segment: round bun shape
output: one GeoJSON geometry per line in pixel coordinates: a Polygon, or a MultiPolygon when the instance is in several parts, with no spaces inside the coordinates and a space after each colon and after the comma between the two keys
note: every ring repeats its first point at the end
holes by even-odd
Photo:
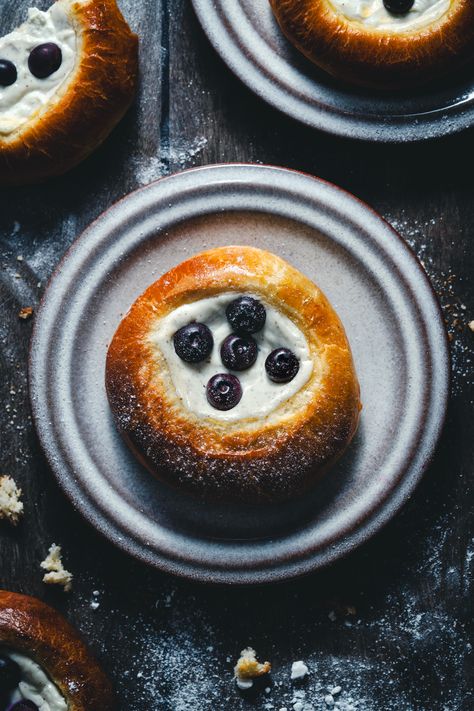
{"type": "Polygon", "coordinates": [[[39,600],[31,596],[0,590],[0,646],[25,654],[42,667],[58,688],[67,702],[69,711],[114,711],[116,705],[110,682],[74,628],[55,610],[39,600]]]}
{"type": "Polygon", "coordinates": [[[0,186],[12,186],[41,182],[48,178],[65,173],[90,155],[107,137],[124,115],[131,104],[135,93],[138,73],[138,38],[130,29],[114,0],[55,0],[65,11],[77,37],[77,59],[71,75],[53,98],[15,130],[7,135],[0,135],[0,186]]]}
{"type": "MultiPolygon", "coordinates": [[[[273,11],[284,34],[305,56],[322,69],[341,80],[367,87],[382,89],[401,89],[426,83],[458,68],[474,57],[474,3],[470,0],[449,0],[449,6],[446,12],[427,24],[391,30],[377,28],[369,23],[359,21],[346,15],[329,0],[270,0],[273,11]]],[[[377,0],[382,8],[384,0],[377,0]]]]}
{"type": "Polygon", "coordinates": [[[160,479],[177,488],[211,500],[248,503],[281,501],[299,495],[313,485],[348,446],[357,428],[360,408],[359,389],[349,345],[342,324],[326,298],[313,282],[277,256],[253,247],[232,246],[213,249],[197,255],[172,269],[153,284],[137,299],[118,327],[108,350],[106,366],[106,388],[116,424],[140,460],[160,479]],[[224,293],[252,294],[290,320],[306,338],[312,364],[306,384],[263,417],[248,417],[229,422],[210,417],[200,417],[183,405],[175,390],[167,363],[159,348],[153,347],[150,337],[162,320],[179,306],[224,293]]]}

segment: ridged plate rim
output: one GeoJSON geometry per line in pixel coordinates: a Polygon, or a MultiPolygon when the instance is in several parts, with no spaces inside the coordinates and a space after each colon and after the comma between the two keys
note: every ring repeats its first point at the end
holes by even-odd
{"type": "Polygon", "coordinates": [[[29,376],[32,411],[39,439],[57,481],[79,511],[96,529],[117,546],[142,561],[164,571],[197,581],[232,584],[264,583],[289,579],[323,567],[345,555],[380,530],[395,514],[410,496],[432,458],[445,418],[449,389],[449,359],[446,333],[437,299],[425,273],[415,256],[395,231],[369,207],[347,192],[315,177],[277,167],[240,164],[228,164],[193,169],[164,178],[129,195],[113,206],[88,227],[67,252],[51,279],[37,313],[31,342],[29,376]],[[312,215],[322,210],[349,226],[360,247],[383,258],[415,303],[427,335],[437,347],[422,355],[432,373],[426,419],[416,423],[417,449],[410,453],[408,468],[401,472],[383,500],[373,502],[362,517],[348,530],[340,530],[324,549],[314,550],[309,540],[305,547],[286,556],[284,545],[272,552],[272,542],[252,543],[239,564],[227,564],[217,541],[206,541],[200,556],[193,547],[195,542],[177,534],[168,546],[167,532],[158,531],[161,541],[153,547],[136,520],[107,505],[107,498],[85,490],[81,482],[81,469],[90,465],[86,457],[77,457],[72,441],[59,441],[53,425],[55,417],[61,417],[61,401],[49,393],[57,391],[58,372],[52,365],[59,340],[68,334],[67,308],[77,291],[75,276],[85,264],[99,265],[104,275],[111,266],[104,257],[110,248],[116,255],[129,238],[126,225],[146,217],[172,200],[175,214],[179,214],[180,200],[206,214],[219,209],[246,211],[250,201],[269,190],[290,200],[291,214],[285,216],[311,226],[312,215]],[[123,244],[117,237],[122,227],[123,244]],[[245,556],[253,550],[254,560],[245,556]]]}

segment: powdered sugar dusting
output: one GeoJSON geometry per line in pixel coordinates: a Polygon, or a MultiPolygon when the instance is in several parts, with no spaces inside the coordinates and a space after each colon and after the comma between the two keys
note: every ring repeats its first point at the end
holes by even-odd
{"type": "Polygon", "coordinates": [[[145,158],[142,156],[136,161],[134,167],[136,179],[139,185],[144,186],[176,170],[182,170],[193,166],[197,158],[207,145],[207,138],[203,136],[194,138],[191,142],[178,142],[171,150],[169,156],[165,157],[152,156],[145,158]]]}
{"type": "MultiPolygon", "coordinates": [[[[463,657],[471,653],[468,630],[459,622],[453,623],[452,610],[431,604],[431,595],[446,585],[459,588],[468,584],[469,568],[459,579],[459,571],[438,565],[449,536],[450,519],[442,519],[413,556],[407,555],[399,575],[387,577],[384,564],[377,563],[384,586],[366,598],[363,565],[361,587],[351,583],[357,563],[341,577],[333,577],[338,593],[325,601],[318,592],[321,585],[328,590],[328,582],[316,577],[289,587],[242,591],[188,586],[168,578],[158,578],[160,590],[154,599],[148,594],[132,609],[126,592],[119,606],[108,607],[109,591],[94,592],[94,580],[87,583],[91,591],[74,602],[81,627],[87,636],[113,618],[112,645],[119,647],[127,640],[127,655],[121,655],[113,672],[124,708],[141,709],[155,708],[161,711],[233,710],[278,711],[327,711],[458,711],[469,708],[470,691],[463,686],[463,657]],[[255,680],[252,689],[240,691],[235,685],[233,666],[242,646],[253,645],[261,657],[272,662],[272,673],[255,680]],[[291,680],[292,661],[303,660],[310,674],[291,680]],[[408,580],[415,581],[414,568],[426,587],[425,597],[408,580]],[[90,600],[99,598],[105,603],[91,612],[90,600]],[[435,707],[428,701],[434,688],[440,704],[435,707]]],[[[471,541],[469,561],[473,559],[471,541]]]]}
{"type": "MultiPolygon", "coordinates": [[[[474,341],[469,324],[474,317],[474,313],[470,312],[463,299],[463,295],[468,285],[463,283],[450,266],[440,269],[433,251],[429,236],[430,231],[443,221],[441,217],[422,220],[401,217],[388,220],[408,243],[418,256],[437,294],[442,310],[447,329],[450,344],[453,377],[452,388],[453,395],[465,394],[474,384],[474,368],[473,351],[474,341]]],[[[453,250],[457,243],[455,238],[452,242],[453,250]]]]}

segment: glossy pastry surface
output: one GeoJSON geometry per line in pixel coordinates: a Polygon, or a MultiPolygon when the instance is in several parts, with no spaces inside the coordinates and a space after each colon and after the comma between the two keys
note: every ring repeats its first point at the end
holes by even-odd
{"type": "Polygon", "coordinates": [[[356,429],[360,409],[359,390],[348,342],[338,317],[317,286],[277,256],[255,248],[238,246],[214,249],[195,256],[168,272],[137,299],[117,330],[107,353],[106,382],[110,404],[118,427],[141,460],[158,476],[172,485],[206,498],[247,501],[276,500],[297,495],[317,480],[326,468],[344,451],[356,429]]]}

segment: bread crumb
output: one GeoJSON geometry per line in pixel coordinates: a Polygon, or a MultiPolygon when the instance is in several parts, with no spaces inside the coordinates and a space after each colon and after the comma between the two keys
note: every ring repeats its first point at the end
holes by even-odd
{"type": "Polygon", "coordinates": [[[261,676],[270,672],[271,668],[271,664],[267,661],[262,664],[257,660],[255,650],[249,647],[241,651],[241,655],[234,668],[234,673],[237,685],[240,689],[249,689],[253,684],[253,679],[261,676]]]}
{"type": "Polygon", "coordinates": [[[40,565],[47,572],[43,577],[43,582],[49,584],[55,584],[62,585],[65,592],[69,592],[72,588],[72,574],[64,568],[61,555],[61,547],[53,543],[49,549],[48,555],[40,565]]]}
{"type": "Polygon", "coordinates": [[[13,479],[7,475],[0,476],[0,519],[4,519],[15,525],[19,522],[19,520],[23,513],[24,507],[22,502],[20,499],[22,492],[13,479]]]}
{"type": "Polygon", "coordinates": [[[474,320],[473,320],[468,323],[468,325],[469,329],[474,332],[474,320]]]}
{"type": "Polygon", "coordinates": [[[24,307],[19,311],[18,315],[20,319],[26,320],[32,316],[33,312],[33,307],[24,307]]]}
{"type": "Polygon", "coordinates": [[[295,680],[303,678],[309,674],[309,670],[307,666],[304,662],[300,660],[301,661],[296,661],[292,663],[291,672],[291,680],[295,680]]]}

